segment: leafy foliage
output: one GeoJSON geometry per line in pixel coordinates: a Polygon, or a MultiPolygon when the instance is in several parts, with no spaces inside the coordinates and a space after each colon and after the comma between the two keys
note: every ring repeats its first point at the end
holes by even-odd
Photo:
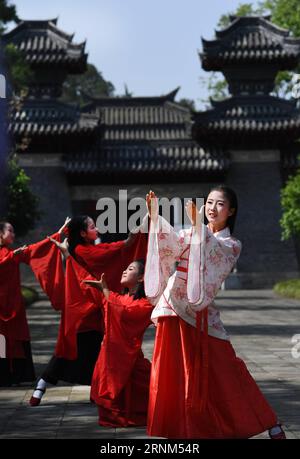
{"type": "Polygon", "coordinates": [[[178,103],[182,105],[182,106],[187,108],[191,110],[192,111],[196,111],[195,102],[191,99],[185,98],[181,98],[178,103]]]}
{"type": "Polygon", "coordinates": [[[298,279],[290,279],[290,280],[278,282],[279,283],[275,284],[274,289],[275,293],[276,293],[284,297],[298,299],[300,299],[300,280],[298,279]]]}
{"type": "Polygon", "coordinates": [[[81,106],[88,102],[89,102],[89,96],[94,97],[113,96],[115,88],[111,82],[105,80],[102,75],[93,64],[87,64],[87,71],[81,75],[69,75],[63,86],[62,101],[70,103],[75,103],[81,106]]]}
{"type": "Polygon", "coordinates": [[[209,94],[209,99],[202,99],[201,102],[205,103],[207,109],[210,108],[210,99],[217,100],[222,100],[226,99],[229,95],[228,86],[227,81],[218,74],[218,72],[211,72],[207,78],[203,77],[200,77],[200,83],[204,86],[206,86],[209,94]]]}
{"type": "Polygon", "coordinates": [[[264,10],[269,11],[272,17],[272,22],[283,28],[290,30],[292,35],[296,37],[300,37],[300,4],[299,0],[266,0],[259,3],[266,9],[264,10]]]}
{"type": "Polygon", "coordinates": [[[22,91],[27,91],[28,85],[30,83],[32,76],[32,72],[29,65],[25,62],[22,53],[12,44],[8,44],[5,48],[5,59],[10,90],[11,95],[20,93],[22,91]]]}
{"type": "Polygon", "coordinates": [[[218,23],[218,27],[223,28],[224,28],[228,27],[231,22],[230,20],[230,16],[239,16],[237,17],[245,16],[258,15],[262,15],[266,13],[268,9],[263,5],[262,4],[256,8],[254,7],[252,3],[243,3],[245,4],[240,4],[234,12],[229,13],[222,15],[218,23]]]}
{"type": "Polygon", "coordinates": [[[281,205],[283,210],[283,214],[280,223],[282,230],[282,239],[286,240],[290,238],[295,235],[296,236],[300,236],[300,169],[295,176],[289,178],[285,186],[281,191],[281,205]]]}
{"type": "Polygon", "coordinates": [[[17,18],[16,8],[14,5],[10,5],[8,1],[6,0],[0,0],[0,35],[5,31],[7,22],[16,21],[18,17],[17,18]]]}
{"type": "Polygon", "coordinates": [[[27,232],[35,227],[35,223],[39,220],[40,216],[38,209],[38,198],[34,196],[30,189],[30,178],[25,173],[23,169],[19,167],[15,158],[12,158],[8,164],[8,183],[6,192],[8,200],[8,208],[6,218],[14,227],[18,236],[24,236],[27,232]]]}
{"type": "MultiPolygon", "coordinates": [[[[228,27],[230,23],[230,16],[271,15],[272,22],[280,27],[290,30],[292,36],[296,37],[300,37],[300,4],[299,0],[262,0],[255,6],[251,3],[243,3],[239,5],[235,11],[222,15],[217,26],[223,28],[228,27]]],[[[290,98],[292,94],[293,83],[292,82],[293,72],[283,71],[278,73],[275,82],[274,95],[281,97],[290,98]]],[[[219,100],[224,99],[228,93],[226,89],[228,85],[225,79],[214,73],[206,81],[209,95],[214,99],[219,100]]],[[[300,66],[294,71],[300,74],[300,66]]]]}

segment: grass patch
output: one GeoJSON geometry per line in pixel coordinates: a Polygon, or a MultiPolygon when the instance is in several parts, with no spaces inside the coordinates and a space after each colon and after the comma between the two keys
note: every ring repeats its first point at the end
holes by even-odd
{"type": "Polygon", "coordinates": [[[35,301],[39,300],[38,299],[38,294],[33,288],[22,286],[21,291],[22,291],[22,295],[24,299],[26,307],[27,307],[35,301]]]}
{"type": "Polygon", "coordinates": [[[293,279],[285,281],[279,282],[275,284],[274,289],[275,293],[288,298],[300,299],[300,279],[293,279]]]}

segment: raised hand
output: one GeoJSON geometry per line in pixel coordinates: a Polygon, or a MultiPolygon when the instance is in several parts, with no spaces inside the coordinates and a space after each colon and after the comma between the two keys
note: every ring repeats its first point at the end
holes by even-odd
{"type": "Polygon", "coordinates": [[[101,276],[100,280],[93,280],[85,279],[87,280],[82,280],[82,284],[83,283],[90,286],[95,288],[103,292],[106,297],[110,296],[109,295],[109,291],[107,283],[105,277],[105,273],[102,273],[101,276]]]}
{"type": "Polygon", "coordinates": [[[23,246],[18,248],[13,251],[14,255],[16,255],[23,252],[27,247],[27,245],[25,245],[23,246]]]}
{"type": "Polygon", "coordinates": [[[71,220],[71,218],[69,217],[67,217],[63,225],[59,230],[58,233],[61,234],[67,226],[71,220]]]}
{"type": "Polygon", "coordinates": [[[62,242],[60,242],[56,240],[51,237],[48,236],[48,239],[57,246],[57,247],[63,254],[66,259],[70,254],[68,248],[68,240],[66,239],[62,242]]]}
{"type": "Polygon", "coordinates": [[[198,210],[194,202],[190,200],[186,203],[185,209],[189,219],[190,220],[192,225],[195,225],[196,223],[197,216],[198,210]]]}
{"type": "Polygon", "coordinates": [[[148,194],[146,196],[146,202],[148,210],[148,213],[152,221],[156,221],[158,216],[158,201],[156,196],[154,192],[150,190],[148,194]]]}
{"type": "Polygon", "coordinates": [[[189,200],[186,204],[185,208],[188,216],[193,226],[197,225],[202,222],[203,218],[204,207],[204,204],[201,208],[199,212],[198,209],[196,205],[193,201],[189,200]]]}

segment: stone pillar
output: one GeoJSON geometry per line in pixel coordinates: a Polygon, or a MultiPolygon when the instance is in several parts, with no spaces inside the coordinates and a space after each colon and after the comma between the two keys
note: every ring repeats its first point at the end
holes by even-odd
{"type": "Polygon", "coordinates": [[[280,173],[280,155],[278,150],[269,150],[261,151],[257,150],[241,151],[236,150],[231,152],[231,166],[226,179],[226,184],[231,187],[237,192],[239,205],[238,215],[236,223],[235,236],[242,241],[243,245],[242,253],[238,262],[237,274],[229,279],[227,283],[227,288],[235,287],[250,288],[271,288],[275,282],[299,276],[298,266],[294,243],[291,241],[281,242],[281,229],[279,223],[282,213],[280,203],[280,191],[282,184],[280,173]]]}

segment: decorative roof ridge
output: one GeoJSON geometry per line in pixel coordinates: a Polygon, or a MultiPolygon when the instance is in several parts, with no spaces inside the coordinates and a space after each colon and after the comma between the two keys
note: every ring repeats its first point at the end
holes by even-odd
{"type": "Polygon", "coordinates": [[[288,106],[292,107],[292,106],[296,108],[297,100],[289,100],[275,96],[270,95],[266,95],[248,96],[235,96],[222,100],[215,100],[210,97],[210,102],[213,108],[221,108],[232,105],[238,103],[244,105],[248,104],[252,105],[257,103],[262,104],[274,103],[278,105],[288,106]]]}
{"type": "Polygon", "coordinates": [[[48,19],[44,20],[40,19],[34,20],[36,19],[31,20],[27,20],[19,18],[18,17],[15,21],[18,25],[21,24],[28,22],[35,23],[39,22],[43,23],[48,23],[50,22],[56,25],[59,17],[58,15],[56,18],[52,19],[48,19]]]}
{"type": "Polygon", "coordinates": [[[241,26],[243,27],[248,26],[262,26],[276,33],[286,37],[290,36],[290,32],[288,29],[282,28],[266,19],[268,17],[258,16],[241,16],[235,18],[232,23],[229,24],[226,28],[219,30],[215,30],[216,37],[220,39],[234,31],[241,26]]]}
{"type": "Polygon", "coordinates": [[[230,14],[232,15],[229,15],[230,21],[232,22],[241,17],[245,17],[243,18],[250,17],[259,17],[268,21],[272,20],[271,19],[271,14],[263,15],[259,15],[255,14],[251,15],[252,14],[245,16],[239,16],[234,14],[230,14]]]}
{"type": "Polygon", "coordinates": [[[74,104],[62,101],[63,100],[59,100],[56,98],[50,98],[46,99],[40,98],[42,99],[30,98],[26,98],[24,105],[25,108],[32,106],[37,107],[45,107],[49,106],[50,107],[54,105],[58,107],[64,108],[67,109],[72,109],[78,111],[80,111],[80,107],[78,104],[74,104]]]}
{"type": "Polygon", "coordinates": [[[174,90],[164,95],[158,96],[134,96],[130,97],[116,96],[111,96],[95,97],[88,94],[83,94],[91,101],[83,107],[85,108],[91,107],[93,105],[114,106],[119,106],[144,105],[157,105],[164,102],[172,102],[175,104],[177,104],[174,99],[180,88],[180,86],[174,90]]]}
{"type": "Polygon", "coordinates": [[[25,20],[19,19],[15,28],[8,32],[2,35],[5,40],[8,40],[15,36],[20,32],[24,30],[24,31],[32,29],[39,29],[50,30],[71,44],[77,46],[72,41],[74,37],[75,33],[69,34],[57,27],[57,22],[58,18],[54,19],[46,20],[25,20]]]}
{"type": "Polygon", "coordinates": [[[171,107],[169,108],[174,108],[179,109],[187,113],[192,113],[192,109],[188,108],[187,106],[183,105],[179,102],[173,101],[167,101],[167,106],[171,107]]]}
{"type": "Polygon", "coordinates": [[[66,103],[56,99],[42,100],[27,99],[24,104],[21,110],[26,112],[32,110],[39,110],[44,111],[56,110],[60,112],[68,113],[72,116],[79,118],[77,119],[96,120],[100,121],[99,115],[95,113],[83,112],[79,105],[66,103]]]}

